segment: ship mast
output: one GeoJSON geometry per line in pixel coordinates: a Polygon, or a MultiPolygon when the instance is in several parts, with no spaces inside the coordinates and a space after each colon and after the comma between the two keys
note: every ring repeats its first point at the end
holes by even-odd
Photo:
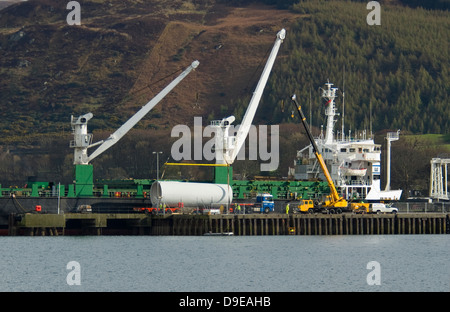
{"type": "Polygon", "coordinates": [[[327,122],[325,138],[325,144],[332,144],[333,142],[333,132],[335,120],[334,118],[336,114],[336,106],[334,100],[336,98],[336,94],[337,88],[332,88],[332,83],[327,82],[326,85],[329,89],[322,89],[322,97],[326,100],[326,104],[325,113],[327,117],[327,122]]]}

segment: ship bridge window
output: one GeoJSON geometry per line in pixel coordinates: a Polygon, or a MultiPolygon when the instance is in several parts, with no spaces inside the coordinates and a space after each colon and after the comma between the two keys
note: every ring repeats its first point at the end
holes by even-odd
{"type": "Polygon", "coordinates": [[[362,148],[358,148],[358,152],[361,153],[362,153],[362,148]]]}
{"type": "Polygon", "coordinates": [[[368,153],[369,151],[370,150],[366,148],[364,149],[363,150],[364,153],[368,153]]]}
{"type": "Polygon", "coordinates": [[[355,152],[355,148],[351,148],[350,147],[349,152],[355,152]]]}
{"type": "Polygon", "coordinates": [[[343,152],[347,152],[347,149],[345,148],[341,148],[341,150],[339,151],[343,152]]]}
{"type": "Polygon", "coordinates": [[[380,180],[380,175],[373,175],[373,180],[380,180]]]}

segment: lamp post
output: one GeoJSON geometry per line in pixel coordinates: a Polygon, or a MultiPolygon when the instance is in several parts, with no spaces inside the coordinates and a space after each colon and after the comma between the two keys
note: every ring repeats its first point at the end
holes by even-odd
{"type": "MultiPolygon", "coordinates": [[[[153,152],[153,154],[156,154],[157,160],[157,164],[156,168],[157,166],[156,182],[158,181],[159,177],[159,155],[163,153],[164,152],[161,151],[157,152],[153,152]]],[[[163,213],[165,216],[165,211],[163,207],[162,211],[163,209],[163,213]]],[[[162,204],[161,203],[160,199],[158,205],[162,204]]]]}

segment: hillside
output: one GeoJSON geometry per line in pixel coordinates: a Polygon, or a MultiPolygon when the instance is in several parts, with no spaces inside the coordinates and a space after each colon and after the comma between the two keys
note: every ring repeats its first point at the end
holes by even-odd
{"type": "Polygon", "coordinates": [[[278,11],[262,6],[235,8],[205,3],[196,5],[185,1],[126,1],[109,1],[106,6],[99,1],[91,1],[82,5],[82,26],[68,26],[65,21],[68,11],[55,1],[42,0],[23,3],[9,7],[2,12],[0,43],[5,54],[1,61],[1,101],[3,108],[0,129],[5,134],[26,135],[34,131],[32,123],[39,120],[42,132],[53,132],[64,127],[69,130],[70,114],[83,114],[90,110],[95,116],[91,124],[91,129],[115,128],[155,95],[183,69],[196,59],[200,60],[200,67],[164,100],[140,126],[157,128],[189,123],[194,115],[222,117],[223,113],[231,113],[234,101],[245,94],[249,94],[258,77],[253,74],[273,43],[276,32],[296,18],[296,14],[285,11],[278,11]],[[169,6],[163,6],[164,2],[173,4],[169,6]]]}
{"type": "MultiPolygon", "coordinates": [[[[150,153],[147,142],[154,142],[151,147],[171,151],[167,139],[173,126],[177,124],[193,125],[193,116],[203,116],[203,122],[206,126],[211,119],[218,119],[232,113],[237,99],[251,93],[257,81],[268,50],[272,47],[277,32],[297,18],[298,14],[264,5],[252,5],[244,7],[230,7],[210,1],[195,1],[196,5],[185,1],[121,1],[110,1],[104,6],[101,1],[86,1],[82,7],[82,26],[69,26],[66,22],[67,10],[55,1],[37,0],[12,5],[1,11],[0,28],[0,46],[5,55],[0,59],[1,117],[0,126],[4,165],[2,172],[5,180],[24,181],[27,175],[39,175],[71,179],[70,116],[91,112],[95,115],[88,125],[97,140],[106,137],[153,97],[195,59],[200,60],[200,66],[168,95],[154,110],[137,125],[135,130],[108,154],[96,160],[96,169],[100,177],[114,177],[114,168],[126,166],[117,177],[136,176],[137,171],[143,173],[138,161],[148,167],[150,162],[121,155],[109,162],[109,155],[122,152],[124,145],[131,153],[137,144],[140,153],[150,153]],[[13,170],[7,163],[14,159],[19,170],[13,170]],[[138,130],[151,128],[151,132],[138,130]],[[146,141],[138,144],[134,140],[146,141]]],[[[154,163],[145,172],[153,171],[154,163]]]]}
{"type": "MultiPolygon", "coordinates": [[[[70,129],[70,116],[92,112],[91,129],[115,129],[158,92],[196,58],[201,64],[197,71],[176,88],[138,127],[167,130],[177,124],[190,124],[193,116],[203,116],[209,120],[233,114],[241,118],[257,80],[267,52],[270,48],[276,32],[284,26],[288,32],[256,120],[267,123],[289,123],[289,116],[280,108],[293,91],[307,99],[311,90],[316,101],[317,89],[328,79],[347,94],[346,120],[348,128],[368,128],[370,118],[374,131],[399,128],[414,133],[445,133],[450,131],[450,111],[448,107],[450,20],[447,12],[405,8],[398,5],[399,1],[383,3],[383,26],[367,26],[365,19],[367,11],[364,4],[336,1],[329,3],[305,1],[292,5],[290,10],[278,10],[272,6],[257,4],[233,7],[211,1],[108,1],[86,1],[82,7],[82,26],[70,26],[66,24],[67,9],[55,0],[33,0],[12,5],[1,11],[0,28],[0,44],[2,55],[0,62],[0,102],[2,106],[0,128],[3,134],[0,142],[14,142],[36,132],[33,125],[40,123],[39,133],[54,133],[70,129]],[[370,105],[374,109],[369,117],[370,105]]],[[[320,109],[313,109],[314,125],[319,125],[323,117],[320,109]]],[[[250,1],[233,1],[239,4],[250,1]]]]}
{"type": "MultiPolygon", "coordinates": [[[[285,49],[289,50],[288,59],[284,60],[272,78],[269,88],[274,101],[293,90],[305,100],[309,100],[309,93],[312,88],[315,107],[319,107],[318,96],[318,81],[329,79],[340,89],[341,99],[343,89],[345,93],[345,115],[346,129],[367,129],[371,126],[374,132],[386,129],[399,129],[417,134],[428,133],[448,133],[450,129],[450,109],[448,105],[450,98],[449,54],[450,30],[449,11],[436,11],[386,5],[382,6],[381,26],[368,26],[364,17],[367,12],[365,5],[351,4],[341,1],[325,2],[305,1],[293,6],[293,12],[309,15],[304,19],[299,19],[291,28],[291,35],[286,41],[285,49]]],[[[319,126],[323,114],[319,109],[313,109],[313,118],[319,126]]],[[[280,119],[288,120],[279,110],[274,110],[270,113],[280,119]]]]}
{"type": "MultiPolygon", "coordinates": [[[[88,125],[96,140],[106,137],[153,97],[196,58],[201,65],[179,85],[117,146],[95,160],[96,177],[107,178],[146,177],[154,175],[155,163],[151,151],[158,149],[170,156],[170,130],[177,124],[193,125],[193,116],[202,116],[204,126],[211,120],[234,114],[240,122],[278,29],[287,28],[287,37],[281,48],[255,119],[255,124],[280,124],[280,166],[275,175],[284,177],[298,149],[307,143],[295,120],[290,119],[289,98],[293,91],[308,104],[311,91],[313,124],[318,130],[324,118],[317,91],[329,78],[341,91],[345,85],[345,128],[349,130],[373,128],[374,132],[401,129],[403,133],[446,133],[450,131],[449,84],[449,63],[450,21],[448,11],[405,7],[420,5],[420,1],[397,0],[382,1],[382,26],[366,25],[367,1],[249,1],[177,0],[83,1],[81,9],[81,26],[68,26],[66,4],[55,0],[32,0],[11,5],[0,11],[0,131],[2,183],[21,183],[30,175],[40,175],[47,179],[70,181],[72,176],[71,153],[68,143],[71,139],[70,116],[91,112],[95,115],[88,125]]],[[[245,161],[235,165],[235,170],[257,173],[252,163],[245,161]]],[[[204,178],[209,174],[192,172],[173,172],[177,177],[204,178]]],[[[445,6],[446,0],[441,0],[436,8],[445,6]]]]}

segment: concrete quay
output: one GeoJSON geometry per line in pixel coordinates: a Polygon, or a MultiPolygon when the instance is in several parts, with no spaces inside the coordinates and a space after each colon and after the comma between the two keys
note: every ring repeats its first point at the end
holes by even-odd
{"type": "Polygon", "coordinates": [[[244,215],[238,214],[206,215],[177,214],[153,215],[142,213],[80,213],[50,214],[29,213],[25,214],[13,214],[9,215],[8,235],[12,236],[21,235],[29,236],[58,235],[177,235],[182,236],[212,234],[232,234],[236,236],[269,235],[372,235],[395,234],[450,234],[450,214],[444,213],[414,213],[380,214],[279,214],[275,213],[265,214],[250,214],[244,215]]]}

